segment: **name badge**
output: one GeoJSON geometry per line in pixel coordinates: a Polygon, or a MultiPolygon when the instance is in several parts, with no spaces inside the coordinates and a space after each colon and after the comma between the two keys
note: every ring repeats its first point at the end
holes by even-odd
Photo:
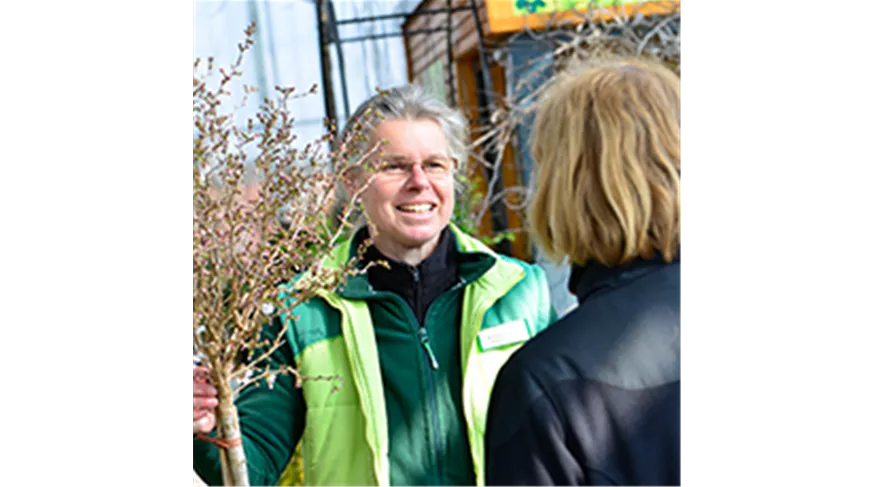
{"type": "Polygon", "coordinates": [[[505,345],[527,340],[531,337],[524,320],[514,320],[482,330],[478,334],[478,341],[483,351],[505,345]]]}

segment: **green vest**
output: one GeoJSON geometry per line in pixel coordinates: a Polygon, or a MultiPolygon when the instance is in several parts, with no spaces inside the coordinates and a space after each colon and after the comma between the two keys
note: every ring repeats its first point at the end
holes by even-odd
{"type": "MultiPolygon", "coordinates": [[[[306,485],[390,485],[388,449],[389,445],[385,400],[374,330],[366,301],[345,299],[332,293],[320,295],[322,299],[340,313],[342,335],[314,343],[300,352],[297,361],[300,373],[305,377],[338,376],[342,384],[335,380],[304,380],[302,386],[306,405],[306,425],[303,436],[304,481],[306,485]]],[[[466,235],[452,225],[461,252],[483,252],[495,257],[495,264],[482,276],[464,287],[461,330],[461,360],[463,375],[462,400],[472,458],[478,485],[484,485],[484,438],[488,403],[494,381],[502,365],[526,340],[548,326],[556,318],[551,307],[546,280],[539,269],[499,255],[474,238],[466,235]]],[[[336,266],[348,257],[351,245],[348,240],[336,250],[331,258],[323,261],[323,266],[336,266]]],[[[324,318],[324,312],[311,304],[304,304],[295,310],[301,320],[324,318]]],[[[280,482],[288,481],[288,470],[280,482]]]]}

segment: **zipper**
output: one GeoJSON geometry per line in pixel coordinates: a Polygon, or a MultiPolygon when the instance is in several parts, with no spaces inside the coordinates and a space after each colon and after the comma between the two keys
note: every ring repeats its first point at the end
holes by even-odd
{"type": "Polygon", "coordinates": [[[424,326],[419,328],[419,334],[420,342],[425,350],[431,366],[433,370],[438,370],[439,366],[438,362],[429,344],[429,337],[426,329],[424,326]]]}
{"type": "Polygon", "coordinates": [[[440,428],[435,383],[432,371],[438,371],[439,367],[438,362],[429,343],[429,338],[425,323],[426,320],[424,314],[419,311],[422,305],[422,292],[419,272],[416,267],[410,267],[414,283],[414,291],[413,295],[414,305],[414,312],[418,321],[420,315],[422,318],[418,332],[419,340],[426,354],[428,362],[432,369],[431,371],[426,370],[428,394],[431,407],[431,416],[433,432],[434,454],[435,467],[437,474],[438,483],[443,484],[443,478],[441,466],[442,450],[441,452],[439,436],[440,428]]]}
{"type": "MultiPolygon", "coordinates": [[[[445,484],[442,471],[441,460],[443,456],[439,438],[440,426],[437,401],[435,380],[433,373],[439,369],[439,364],[431,346],[427,330],[425,326],[426,316],[415,332],[424,351],[427,365],[432,370],[425,369],[426,381],[426,386],[428,390],[428,403],[430,411],[431,423],[433,431],[433,446],[435,471],[439,484],[445,484]]],[[[416,286],[414,290],[414,309],[410,308],[402,297],[394,293],[377,291],[373,295],[389,298],[401,303],[402,307],[408,309],[408,313],[413,316],[415,322],[419,322],[416,315],[417,307],[421,305],[421,290],[419,285],[420,279],[418,270],[414,267],[409,267],[416,286]]],[[[465,281],[461,279],[445,293],[456,292],[465,285],[465,281]]],[[[440,302],[444,296],[439,296],[433,304],[440,302]]]]}
{"type": "Polygon", "coordinates": [[[424,324],[418,330],[420,341],[426,353],[429,364],[434,371],[426,370],[428,395],[431,408],[431,415],[433,433],[434,455],[435,468],[437,473],[437,478],[440,484],[443,485],[443,478],[441,466],[442,451],[440,445],[439,434],[440,430],[438,408],[436,396],[435,381],[432,372],[438,370],[439,365],[435,356],[429,344],[429,339],[427,331],[424,324]]]}
{"type": "Polygon", "coordinates": [[[418,321],[420,320],[419,316],[422,316],[421,326],[424,326],[424,317],[420,310],[422,306],[422,295],[419,271],[415,266],[410,266],[410,271],[412,275],[414,283],[413,304],[414,313],[418,321]]]}

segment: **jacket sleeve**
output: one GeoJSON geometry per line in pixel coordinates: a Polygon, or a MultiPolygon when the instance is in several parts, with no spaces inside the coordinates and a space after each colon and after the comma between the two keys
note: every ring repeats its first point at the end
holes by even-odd
{"type": "MultiPolygon", "coordinates": [[[[302,391],[294,386],[294,378],[286,373],[278,376],[272,390],[263,381],[242,390],[236,401],[242,434],[242,439],[251,485],[275,485],[289,462],[303,431],[305,414],[305,406],[302,391]]],[[[193,455],[195,472],[209,485],[222,485],[221,467],[218,446],[194,438],[193,455]]],[[[288,364],[295,365],[291,347],[286,342],[267,361],[268,365],[288,364]]],[[[263,337],[272,339],[280,329],[278,321],[274,322],[264,328],[263,337]]]]}
{"type": "Polygon", "coordinates": [[[566,444],[563,420],[553,401],[535,378],[521,366],[519,361],[512,358],[499,373],[491,398],[487,421],[485,448],[486,485],[584,485],[583,468],[566,444]]]}

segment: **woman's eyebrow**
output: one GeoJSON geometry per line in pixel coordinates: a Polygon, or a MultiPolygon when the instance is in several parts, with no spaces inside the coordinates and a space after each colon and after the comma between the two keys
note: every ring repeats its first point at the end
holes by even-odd
{"type": "MultiPolygon", "coordinates": [[[[384,154],[382,157],[383,160],[388,160],[404,162],[410,162],[410,158],[408,156],[401,154],[384,154]]],[[[438,160],[447,159],[451,158],[447,154],[443,153],[433,153],[421,158],[425,161],[430,160],[438,160]]]]}
{"type": "Polygon", "coordinates": [[[408,157],[402,154],[384,154],[382,159],[387,159],[403,161],[407,161],[408,157]]]}

